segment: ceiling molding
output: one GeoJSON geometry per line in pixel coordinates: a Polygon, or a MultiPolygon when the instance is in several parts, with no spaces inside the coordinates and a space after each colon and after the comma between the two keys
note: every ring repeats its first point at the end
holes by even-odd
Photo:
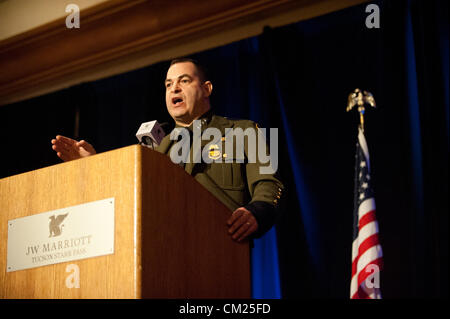
{"type": "Polygon", "coordinates": [[[80,29],[67,29],[65,25],[65,17],[19,35],[0,41],[0,106],[31,96],[35,92],[83,74],[88,74],[90,70],[102,65],[106,66],[139,55],[188,42],[194,39],[212,35],[238,24],[242,24],[296,8],[322,4],[322,11],[326,11],[329,6],[341,8],[363,2],[356,0],[343,1],[281,0],[216,0],[207,2],[195,0],[150,1],[140,0],[111,0],[80,12],[80,29]]]}

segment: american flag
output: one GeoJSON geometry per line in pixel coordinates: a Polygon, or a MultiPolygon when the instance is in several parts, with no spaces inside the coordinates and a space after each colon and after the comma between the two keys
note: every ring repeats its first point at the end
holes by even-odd
{"type": "Polygon", "coordinates": [[[356,147],[355,180],[354,203],[353,241],[352,248],[352,272],[350,294],[350,299],[381,299],[380,280],[380,271],[383,266],[383,256],[378,234],[378,223],[376,219],[376,211],[374,195],[371,185],[370,168],[370,162],[367,144],[362,130],[359,128],[358,138],[356,147]]]}

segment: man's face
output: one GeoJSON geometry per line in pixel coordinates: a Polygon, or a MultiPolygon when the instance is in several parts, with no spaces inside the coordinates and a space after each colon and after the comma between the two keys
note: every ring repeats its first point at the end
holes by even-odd
{"type": "Polygon", "coordinates": [[[181,62],[173,65],[169,68],[165,82],[166,90],[166,103],[168,111],[177,124],[188,125],[195,119],[197,118],[209,109],[209,98],[212,88],[211,82],[208,81],[203,83],[200,78],[195,65],[190,62],[181,62]]]}

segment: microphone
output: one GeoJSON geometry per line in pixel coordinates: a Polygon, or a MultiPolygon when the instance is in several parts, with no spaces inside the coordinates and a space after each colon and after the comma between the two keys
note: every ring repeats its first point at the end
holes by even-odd
{"type": "Polygon", "coordinates": [[[138,130],[136,134],[137,139],[139,140],[139,144],[144,145],[153,149],[160,144],[166,134],[162,128],[162,126],[166,123],[160,124],[156,120],[147,122],[142,123],[138,130]]]}

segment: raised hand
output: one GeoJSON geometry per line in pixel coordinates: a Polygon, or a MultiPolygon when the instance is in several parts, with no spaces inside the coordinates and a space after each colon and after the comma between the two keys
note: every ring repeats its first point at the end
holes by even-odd
{"type": "Polygon", "coordinates": [[[69,161],[96,154],[96,152],[93,146],[87,142],[83,140],[77,141],[73,139],[59,135],[57,135],[56,138],[51,140],[52,145],[52,149],[57,152],[57,156],[64,161],[69,161]]]}

